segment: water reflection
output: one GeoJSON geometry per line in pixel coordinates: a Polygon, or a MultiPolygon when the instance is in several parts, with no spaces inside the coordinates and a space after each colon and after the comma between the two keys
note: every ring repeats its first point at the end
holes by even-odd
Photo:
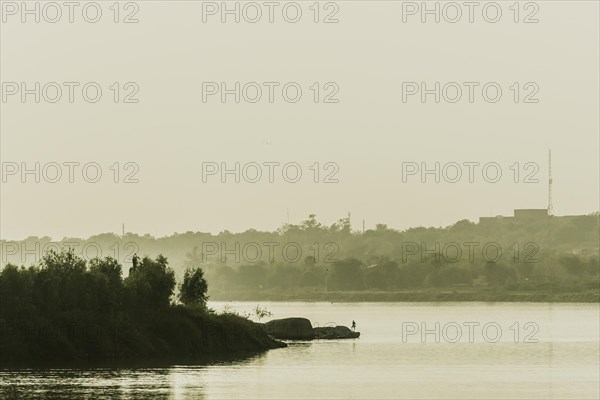
{"type": "Polygon", "coordinates": [[[0,398],[17,399],[138,399],[269,398],[484,398],[492,394],[497,398],[600,398],[599,375],[600,353],[598,317],[599,304],[493,304],[315,304],[280,303],[269,305],[269,309],[279,316],[302,314],[317,322],[358,320],[361,324],[362,338],[355,340],[289,342],[289,346],[257,355],[163,364],[153,363],[112,366],[81,366],[73,368],[0,369],[0,398]],[[472,321],[495,321],[506,328],[504,339],[494,343],[479,340],[468,342],[402,341],[401,321],[445,322],[472,321]],[[515,322],[535,321],[539,326],[539,343],[516,342],[509,328],[515,322]]]}
{"type": "Polygon", "coordinates": [[[195,399],[204,399],[204,382],[202,378],[208,368],[242,368],[250,364],[261,366],[264,362],[264,354],[257,355],[210,358],[203,359],[203,365],[191,362],[177,365],[168,364],[156,366],[157,363],[145,364],[135,363],[123,364],[119,367],[89,367],[63,368],[22,368],[0,369],[0,399],[32,399],[36,400],[55,399],[124,399],[128,398],[145,399],[182,399],[191,396],[195,399]]]}
{"type": "Polygon", "coordinates": [[[0,375],[2,379],[0,390],[2,398],[21,399],[45,399],[130,398],[167,399],[171,390],[167,379],[169,375],[167,370],[158,369],[116,370],[92,369],[88,370],[70,369],[54,369],[48,370],[38,369],[36,370],[21,370],[17,373],[2,371],[0,375]]]}

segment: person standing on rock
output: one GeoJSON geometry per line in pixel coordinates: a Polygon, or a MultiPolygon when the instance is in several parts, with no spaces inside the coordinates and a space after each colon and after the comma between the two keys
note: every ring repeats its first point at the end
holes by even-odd
{"type": "Polygon", "coordinates": [[[355,331],[356,325],[356,323],[353,319],[352,324],[351,326],[353,331],[355,331]]]}

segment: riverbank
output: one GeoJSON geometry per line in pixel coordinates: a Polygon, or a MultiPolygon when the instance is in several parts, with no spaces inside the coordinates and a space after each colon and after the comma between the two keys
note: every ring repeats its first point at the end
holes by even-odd
{"type": "Polygon", "coordinates": [[[82,316],[64,315],[51,321],[43,319],[0,320],[0,352],[2,365],[17,366],[58,365],[83,363],[172,362],[181,363],[210,360],[216,357],[230,357],[251,355],[287,345],[271,338],[256,324],[244,318],[234,315],[219,315],[197,310],[190,310],[183,307],[172,307],[147,319],[135,319],[122,315],[117,319],[104,320],[82,316]]]}
{"type": "Polygon", "coordinates": [[[398,291],[394,292],[372,291],[347,291],[289,290],[285,292],[277,291],[262,291],[258,292],[242,291],[232,291],[225,293],[210,293],[210,299],[216,301],[304,301],[309,302],[313,301],[348,302],[561,302],[584,303],[600,303],[600,291],[570,292],[505,292],[454,290],[422,291],[398,291]]]}
{"type": "Polygon", "coordinates": [[[160,255],[154,260],[147,257],[136,261],[127,278],[122,279],[122,266],[113,258],[94,259],[88,263],[70,250],[59,253],[51,252],[47,253],[40,266],[24,267],[8,266],[0,272],[0,363],[4,365],[34,366],[106,362],[116,363],[167,360],[177,363],[195,362],[201,363],[208,356],[229,356],[258,353],[287,345],[270,337],[260,326],[249,320],[236,315],[214,313],[206,308],[206,285],[201,270],[188,270],[181,285],[177,304],[173,295],[176,284],[174,271],[169,267],[167,259],[160,255]]]}

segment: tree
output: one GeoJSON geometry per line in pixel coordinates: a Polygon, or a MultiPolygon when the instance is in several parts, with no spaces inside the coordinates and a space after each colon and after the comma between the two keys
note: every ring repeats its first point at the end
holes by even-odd
{"type": "Polygon", "coordinates": [[[304,265],[310,267],[314,266],[316,264],[316,260],[314,256],[310,255],[304,258],[304,265]]]}
{"type": "Polygon", "coordinates": [[[183,282],[180,286],[179,300],[186,306],[195,306],[206,310],[206,305],[208,298],[207,294],[208,286],[204,276],[203,270],[199,267],[195,268],[187,268],[184,274],[183,282]]]}
{"type": "Polygon", "coordinates": [[[600,264],[599,259],[597,256],[593,256],[588,259],[587,264],[588,271],[590,275],[595,276],[599,275],[600,271],[600,264]]]}
{"type": "Polygon", "coordinates": [[[570,274],[576,276],[580,276],[584,275],[587,271],[587,267],[581,258],[573,254],[569,254],[563,255],[559,258],[560,265],[570,274]]]}
{"type": "Polygon", "coordinates": [[[198,252],[198,246],[194,246],[193,250],[190,252],[186,253],[186,262],[185,260],[186,265],[197,265],[205,261],[204,259],[204,255],[203,254],[198,252]]]}
{"type": "Polygon", "coordinates": [[[33,267],[28,270],[23,267],[19,268],[15,265],[9,264],[0,272],[0,318],[9,317],[25,316],[34,309],[32,299],[33,281],[36,271],[33,267]]]}
{"type": "Polygon", "coordinates": [[[392,261],[384,261],[379,264],[368,267],[364,272],[364,279],[366,288],[383,289],[390,290],[395,289],[398,278],[398,266],[396,262],[392,261]]]}
{"type": "Polygon", "coordinates": [[[170,304],[170,299],[176,284],[173,270],[168,265],[167,259],[160,254],[154,261],[148,257],[143,258],[138,268],[133,271],[124,281],[127,298],[132,310],[142,313],[150,313],[156,310],[167,308],[170,304]]]}
{"type": "Polygon", "coordinates": [[[57,313],[67,309],[79,308],[83,308],[82,302],[82,298],[89,293],[87,282],[85,282],[85,276],[87,267],[84,259],[75,255],[73,249],[69,249],[61,252],[49,251],[44,255],[39,268],[39,272],[35,274],[33,293],[34,303],[35,305],[49,314],[57,313]]]}
{"type": "Polygon", "coordinates": [[[355,258],[348,258],[334,263],[332,264],[333,270],[330,275],[328,281],[328,289],[339,290],[360,290],[364,288],[361,268],[362,266],[362,262],[355,258]]]}
{"type": "Polygon", "coordinates": [[[123,289],[122,272],[122,267],[117,260],[111,257],[107,257],[103,259],[95,258],[89,261],[89,275],[93,285],[94,293],[97,297],[98,307],[98,311],[109,314],[114,312],[121,307],[123,289]]]}
{"type": "Polygon", "coordinates": [[[314,214],[310,214],[307,220],[301,222],[301,229],[310,231],[311,230],[319,229],[321,228],[321,224],[316,220],[316,215],[314,214]]]}
{"type": "Polygon", "coordinates": [[[330,227],[330,231],[333,232],[340,232],[345,234],[349,234],[351,231],[351,225],[350,218],[348,217],[346,218],[342,218],[340,219],[330,227]]]}
{"type": "Polygon", "coordinates": [[[473,280],[472,272],[467,269],[455,264],[451,264],[447,265],[441,265],[433,270],[426,278],[427,283],[435,287],[441,287],[464,284],[465,285],[471,285],[473,280]]]}
{"type": "Polygon", "coordinates": [[[239,266],[236,273],[235,278],[235,287],[247,289],[254,290],[260,289],[264,284],[266,279],[267,273],[265,266],[262,262],[259,262],[255,264],[247,264],[239,266]]]}
{"type": "Polygon", "coordinates": [[[486,277],[489,285],[493,287],[503,287],[511,284],[516,282],[516,273],[515,269],[509,266],[491,261],[486,262],[484,269],[486,277]]]}
{"type": "Polygon", "coordinates": [[[377,224],[376,225],[376,231],[380,232],[384,232],[388,230],[389,230],[388,226],[387,224],[379,223],[377,224]]]}

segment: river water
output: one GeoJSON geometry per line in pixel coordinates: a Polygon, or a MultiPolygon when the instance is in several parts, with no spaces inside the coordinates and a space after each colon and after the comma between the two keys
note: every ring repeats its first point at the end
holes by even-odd
{"type": "MultiPolygon", "coordinates": [[[[48,399],[53,398],[75,399],[134,398],[160,399],[243,398],[247,399],[284,398],[459,398],[600,399],[600,304],[500,303],[336,303],[262,302],[274,319],[295,316],[307,317],[316,325],[350,325],[354,319],[362,336],[355,340],[292,342],[288,348],[273,350],[257,356],[239,360],[215,362],[207,365],[173,365],[160,367],[60,369],[0,369],[0,392],[4,398],[48,399]]],[[[256,302],[210,302],[213,309],[233,308],[241,313],[250,312],[257,306],[256,302]]]]}

